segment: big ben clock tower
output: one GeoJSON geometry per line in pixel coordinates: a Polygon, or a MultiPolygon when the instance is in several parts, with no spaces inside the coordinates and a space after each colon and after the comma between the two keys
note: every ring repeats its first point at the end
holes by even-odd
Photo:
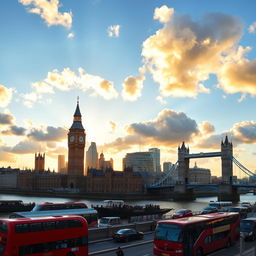
{"type": "Polygon", "coordinates": [[[68,139],[68,175],[84,175],[84,157],[85,139],[86,137],[85,130],[83,127],[81,117],[81,113],[79,107],[79,99],[77,102],[77,106],[74,114],[73,123],[70,129],[69,128],[68,139]]]}

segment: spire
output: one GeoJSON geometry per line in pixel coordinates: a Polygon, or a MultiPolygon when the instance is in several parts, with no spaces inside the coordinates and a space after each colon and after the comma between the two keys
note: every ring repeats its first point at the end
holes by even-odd
{"type": "Polygon", "coordinates": [[[77,104],[76,109],[74,114],[73,123],[70,129],[80,129],[84,130],[82,123],[82,117],[79,106],[79,97],[77,97],[77,104]]]}
{"type": "Polygon", "coordinates": [[[79,106],[79,95],[77,98],[77,105],[74,115],[74,117],[77,116],[81,117],[81,114],[79,106]]]}
{"type": "Polygon", "coordinates": [[[227,135],[226,135],[224,144],[227,145],[228,143],[228,139],[227,135]]]}

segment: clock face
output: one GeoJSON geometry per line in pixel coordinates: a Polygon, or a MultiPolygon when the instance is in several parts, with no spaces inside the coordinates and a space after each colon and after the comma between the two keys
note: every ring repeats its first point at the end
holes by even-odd
{"type": "Polygon", "coordinates": [[[83,136],[80,136],[79,138],[79,142],[82,143],[84,140],[83,136]]]}
{"type": "Polygon", "coordinates": [[[74,142],[75,138],[74,136],[70,136],[70,142],[74,142]]]}

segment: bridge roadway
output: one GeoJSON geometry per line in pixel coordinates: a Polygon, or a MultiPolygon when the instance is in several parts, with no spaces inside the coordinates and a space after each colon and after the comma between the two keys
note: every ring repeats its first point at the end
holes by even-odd
{"type": "MultiPolygon", "coordinates": [[[[153,233],[147,233],[142,241],[136,241],[124,243],[116,243],[111,239],[105,240],[89,243],[89,256],[101,255],[102,256],[111,256],[115,255],[115,252],[119,245],[122,248],[125,256],[153,256],[153,233]]],[[[207,255],[212,256],[234,256],[239,255],[240,247],[240,243],[238,242],[230,248],[225,248],[212,253],[207,255]]],[[[244,242],[244,252],[256,246],[255,242],[244,242]]],[[[243,254],[245,256],[248,254],[243,254]]]]}

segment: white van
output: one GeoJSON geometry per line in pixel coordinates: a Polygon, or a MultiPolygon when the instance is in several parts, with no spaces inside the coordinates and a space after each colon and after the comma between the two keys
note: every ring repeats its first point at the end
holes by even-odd
{"type": "Polygon", "coordinates": [[[120,217],[102,217],[99,221],[99,225],[97,226],[102,227],[110,227],[116,225],[120,225],[121,223],[120,217]]]}

